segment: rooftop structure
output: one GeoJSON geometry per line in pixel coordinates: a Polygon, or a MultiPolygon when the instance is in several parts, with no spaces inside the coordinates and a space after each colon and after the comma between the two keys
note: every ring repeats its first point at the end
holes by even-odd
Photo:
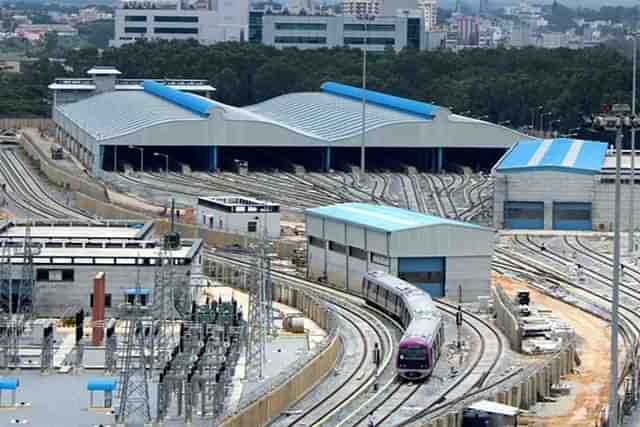
{"type": "Polygon", "coordinates": [[[360,148],[362,141],[362,99],[367,98],[365,128],[367,149],[385,148],[425,150],[417,157],[426,164],[432,162],[432,169],[441,170],[444,162],[444,148],[468,149],[479,148],[505,150],[524,135],[498,125],[453,114],[448,109],[428,103],[367,90],[332,82],[323,83],[319,92],[293,93],[274,98],[255,105],[242,108],[227,105],[199,96],[179,91],[157,82],[146,81],[139,92],[108,92],[71,104],[56,106],[53,113],[58,141],[77,155],[87,168],[97,174],[103,169],[113,169],[116,145],[125,149],[118,151],[118,159],[124,161],[135,156],[136,166],[140,161],[140,153],[127,147],[134,146],[167,154],[175,161],[189,164],[196,169],[215,170],[232,164],[240,150],[247,150],[247,155],[256,155],[255,147],[278,149],[286,147],[290,154],[294,149],[318,151],[314,156],[305,155],[309,165],[326,170],[332,167],[332,150],[360,148]]]}
{"type": "Polygon", "coordinates": [[[383,271],[415,285],[429,293],[434,297],[457,296],[459,284],[463,287],[463,298],[468,302],[479,296],[488,294],[490,264],[493,251],[494,230],[475,225],[432,216],[393,207],[361,203],[348,203],[308,209],[305,213],[309,276],[353,290],[360,289],[363,276],[366,272],[383,271]]]}
{"type": "Polygon", "coordinates": [[[321,217],[386,232],[405,231],[424,227],[444,225],[468,228],[480,228],[478,225],[439,217],[399,208],[381,205],[376,205],[364,203],[346,203],[309,209],[305,211],[306,215],[321,217]]]}
{"type": "Polygon", "coordinates": [[[548,140],[530,140],[520,141],[511,148],[495,167],[496,171],[504,173],[522,170],[544,169],[549,170],[553,169],[596,174],[601,170],[608,147],[606,143],[561,138],[548,140]]]}
{"type": "Polygon", "coordinates": [[[25,237],[27,223],[29,227],[29,236],[35,240],[46,239],[50,240],[57,239],[65,239],[69,240],[82,239],[88,240],[95,239],[111,240],[134,239],[144,239],[148,236],[153,226],[151,222],[143,223],[136,221],[108,221],[101,224],[87,223],[76,221],[57,221],[53,220],[39,221],[17,221],[13,220],[0,224],[0,239],[20,240],[25,237]]]}
{"type": "Polygon", "coordinates": [[[48,87],[53,93],[54,106],[76,102],[99,93],[115,91],[142,91],[144,81],[152,80],[177,90],[203,95],[208,97],[216,90],[206,80],[190,79],[142,79],[120,78],[122,74],[119,70],[112,66],[94,66],[86,72],[89,78],[74,77],[68,78],[57,78],[48,87]]]}

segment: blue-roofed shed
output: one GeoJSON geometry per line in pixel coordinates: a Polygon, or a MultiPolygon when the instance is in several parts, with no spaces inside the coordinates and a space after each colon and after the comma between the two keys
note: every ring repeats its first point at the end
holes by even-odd
{"type": "Polygon", "coordinates": [[[597,229],[608,229],[611,222],[612,189],[602,185],[607,180],[602,178],[607,156],[608,144],[603,142],[561,138],[544,140],[536,139],[527,139],[517,142],[500,160],[493,169],[495,187],[494,196],[494,223],[496,228],[519,229],[590,230],[597,229]]]}
{"type": "Polygon", "coordinates": [[[493,251],[494,230],[472,224],[424,214],[394,207],[362,203],[347,203],[308,209],[305,212],[310,276],[340,286],[348,287],[356,292],[360,288],[363,272],[380,270],[396,275],[426,290],[434,297],[451,296],[457,295],[458,285],[462,285],[464,300],[472,300],[488,293],[490,264],[493,251]]]}

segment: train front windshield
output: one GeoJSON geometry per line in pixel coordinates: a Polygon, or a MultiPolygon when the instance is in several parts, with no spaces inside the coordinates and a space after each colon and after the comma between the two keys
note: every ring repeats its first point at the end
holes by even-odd
{"type": "Polygon", "coordinates": [[[405,348],[401,349],[400,353],[403,360],[425,360],[428,351],[424,348],[418,347],[411,347],[409,348],[405,348]]]}

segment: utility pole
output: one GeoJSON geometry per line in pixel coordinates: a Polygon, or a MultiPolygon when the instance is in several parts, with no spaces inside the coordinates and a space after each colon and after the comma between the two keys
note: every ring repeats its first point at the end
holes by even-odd
{"type": "MultiPolygon", "coordinates": [[[[629,242],[628,244],[629,254],[634,254],[635,244],[634,238],[635,230],[634,218],[635,214],[634,209],[635,174],[635,135],[636,131],[634,127],[631,128],[631,172],[630,183],[629,226],[629,242]]],[[[633,37],[633,66],[632,89],[632,116],[636,117],[636,96],[637,60],[637,36],[634,32],[633,37]]]]}

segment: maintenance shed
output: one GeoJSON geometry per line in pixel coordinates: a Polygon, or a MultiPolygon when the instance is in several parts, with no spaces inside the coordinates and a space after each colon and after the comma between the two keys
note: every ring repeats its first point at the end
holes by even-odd
{"type": "Polygon", "coordinates": [[[494,224],[496,228],[517,229],[592,230],[609,230],[613,217],[612,203],[613,187],[610,179],[603,170],[607,153],[608,143],[560,138],[544,140],[522,140],[514,145],[493,168],[493,174],[495,185],[494,208],[494,224]]]}
{"type": "Polygon", "coordinates": [[[357,292],[361,290],[363,273],[370,271],[383,271],[397,276],[425,290],[433,297],[458,297],[458,287],[462,286],[464,301],[474,301],[476,297],[489,294],[490,268],[494,245],[494,230],[471,224],[428,215],[393,207],[361,203],[347,203],[305,210],[308,273],[311,278],[324,280],[333,285],[344,287],[357,292]]]}

